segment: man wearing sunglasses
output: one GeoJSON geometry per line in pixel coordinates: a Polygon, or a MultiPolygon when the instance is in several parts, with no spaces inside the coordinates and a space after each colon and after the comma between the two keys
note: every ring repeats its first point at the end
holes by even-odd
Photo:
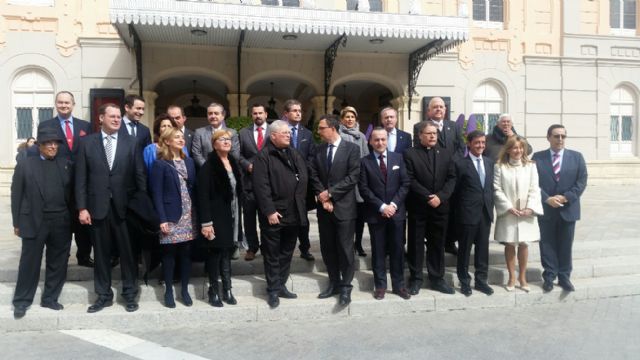
{"type": "Polygon", "coordinates": [[[581,153],[564,148],[567,135],[564,125],[555,124],[550,126],[547,132],[547,138],[551,148],[535,153],[532,158],[536,163],[538,172],[544,211],[543,215],[539,217],[541,262],[544,269],[543,274],[543,292],[550,292],[553,288],[553,281],[558,277],[558,285],[565,291],[569,292],[575,290],[570,278],[572,267],[572,247],[576,221],[580,219],[580,197],[585,189],[587,181],[587,171],[585,161],[581,153]]]}

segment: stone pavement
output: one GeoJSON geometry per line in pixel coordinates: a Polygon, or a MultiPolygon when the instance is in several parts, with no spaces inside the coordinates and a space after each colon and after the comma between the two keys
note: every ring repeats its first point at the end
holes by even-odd
{"type": "MultiPolygon", "coordinates": [[[[153,279],[148,286],[141,286],[141,310],[127,315],[121,305],[116,305],[97,314],[86,315],[86,306],[94,300],[92,277],[92,270],[75,266],[75,256],[70,259],[69,278],[60,300],[65,306],[65,311],[57,312],[37,307],[40,293],[36,294],[35,304],[23,320],[13,321],[10,303],[15,283],[17,265],[20,249],[20,240],[12,235],[8,198],[0,198],[0,233],[0,331],[100,328],[153,329],[175,321],[188,322],[190,326],[204,326],[211,322],[224,323],[270,320],[296,320],[328,318],[342,320],[375,314],[379,316],[443,312],[454,309],[515,307],[519,309],[527,305],[562,302],[572,303],[615,296],[640,295],[640,243],[638,239],[640,204],[640,188],[636,186],[598,185],[588,187],[583,199],[583,219],[578,223],[574,251],[574,268],[573,279],[578,290],[570,295],[557,290],[549,294],[543,294],[536,282],[540,280],[541,269],[537,245],[531,248],[528,277],[533,286],[530,294],[519,291],[508,293],[501,286],[507,281],[501,244],[491,244],[490,281],[497,293],[490,297],[476,293],[468,299],[458,293],[452,296],[425,290],[407,302],[389,293],[385,301],[377,301],[372,298],[373,283],[370,268],[370,257],[358,259],[358,270],[354,284],[353,303],[347,308],[337,308],[335,299],[325,300],[316,299],[317,292],[325,286],[327,280],[320,254],[315,221],[312,215],[312,251],[317,257],[315,263],[306,262],[295,255],[289,287],[301,297],[296,300],[282,300],[280,308],[271,311],[266,304],[262,262],[260,256],[253,262],[237,261],[233,263],[233,285],[239,304],[215,310],[204,301],[196,301],[193,308],[186,308],[178,303],[178,308],[171,310],[162,307],[163,288],[153,279]]],[[[199,299],[205,299],[206,285],[201,264],[195,264],[191,293],[199,299]]],[[[457,286],[455,274],[455,258],[447,255],[447,281],[457,286]]],[[[119,278],[119,271],[117,267],[113,278],[119,278]]],[[[117,295],[119,285],[116,281],[114,285],[117,295]]],[[[369,244],[367,235],[363,243],[369,244]]]]}

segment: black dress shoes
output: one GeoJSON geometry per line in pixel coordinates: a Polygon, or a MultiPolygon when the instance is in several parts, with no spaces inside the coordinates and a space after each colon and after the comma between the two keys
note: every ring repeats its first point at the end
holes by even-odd
{"type": "Polygon", "coordinates": [[[86,267],[93,268],[95,264],[94,265],[94,260],[89,257],[86,257],[82,258],[77,258],[78,265],[81,266],[86,267]]]}
{"type": "Polygon", "coordinates": [[[542,288],[545,293],[551,292],[552,291],[554,286],[553,282],[545,280],[543,284],[542,288]]]}
{"type": "Polygon", "coordinates": [[[458,250],[457,246],[453,243],[449,244],[448,243],[445,247],[445,252],[456,256],[458,255],[458,250]]]}
{"type": "Polygon", "coordinates": [[[301,258],[306,260],[309,261],[314,261],[315,259],[315,257],[309,252],[304,252],[300,254],[300,256],[301,258]]]}
{"type": "Polygon", "coordinates": [[[568,280],[563,280],[558,283],[561,288],[565,291],[567,292],[571,292],[575,291],[575,288],[573,284],[567,279],[568,280]]]}
{"type": "Polygon", "coordinates": [[[393,293],[397,295],[406,300],[408,300],[412,297],[411,296],[409,292],[406,288],[401,288],[398,290],[393,290],[393,293]]]}
{"type": "Polygon", "coordinates": [[[118,257],[113,257],[112,259],[111,257],[110,264],[112,268],[113,268],[117,267],[120,263],[120,262],[118,257]]]}
{"type": "Polygon", "coordinates": [[[455,290],[450,286],[443,280],[438,280],[431,283],[431,289],[438,291],[445,294],[455,294],[455,290]]]}
{"type": "Polygon", "coordinates": [[[319,294],[318,297],[319,299],[323,299],[328,298],[334,295],[340,294],[340,290],[339,287],[333,285],[329,285],[329,287],[319,294]]]}
{"type": "Polygon", "coordinates": [[[24,317],[26,315],[27,307],[23,306],[16,306],[14,309],[14,319],[20,319],[24,317]]]}
{"type": "Polygon", "coordinates": [[[412,295],[418,295],[420,291],[421,285],[421,283],[417,282],[411,282],[409,286],[409,294],[412,295]]]}
{"type": "Polygon", "coordinates": [[[100,299],[98,299],[94,304],[88,307],[87,312],[90,313],[95,313],[100,311],[106,307],[109,307],[113,305],[113,304],[112,300],[100,299]]]}
{"type": "Polygon", "coordinates": [[[340,291],[339,304],[341,306],[346,306],[350,304],[351,300],[351,295],[350,297],[351,292],[351,288],[342,288],[341,293],[340,291]]]}
{"type": "MultiPolygon", "coordinates": [[[[138,303],[134,300],[127,300],[125,306],[125,310],[128,312],[134,312],[138,310],[139,308],[139,307],[138,303]]],[[[175,308],[175,302],[173,305],[174,305],[175,308]]],[[[172,299],[173,301],[173,298],[172,299]]]]}
{"type": "Polygon", "coordinates": [[[183,292],[181,295],[181,299],[183,304],[188,307],[192,306],[193,304],[192,298],[190,296],[188,292],[183,292]]]}
{"type": "Polygon", "coordinates": [[[384,299],[386,290],[382,288],[378,289],[375,289],[374,293],[373,295],[376,300],[380,300],[384,299]]]}
{"type": "Polygon", "coordinates": [[[56,301],[52,301],[54,302],[43,302],[39,305],[42,307],[47,308],[58,311],[64,309],[64,306],[58,302],[56,301]]]}
{"type": "Polygon", "coordinates": [[[270,308],[274,309],[278,307],[279,305],[279,300],[278,293],[272,292],[274,293],[269,293],[268,300],[268,304],[270,308]]]}
{"type": "Polygon", "coordinates": [[[362,257],[366,257],[367,255],[367,254],[364,250],[361,245],[360,246],[356,246],[355,249],[358,256],[362,257]]]}
{"type": "Polygon", "coordinates": [[[471,296],[472,294],[472,290],[469,284],[461,284],[461,293],[467,297],[471,296]]]}
{"type": "Polygon", "coordinates": [[[164,299],[164,301],[165,307],[170,308],[175,308],[176,306],[173,293],[171,292],[165,292],[164,299]]]}
{"type": "Polygon", "coordinates": [[[213,291],[211,288],[208,293],[208,300],[209,304],[215,307],[223,307],[223,304],[219,296],[217,291],[213,291]]]}
{"type": "Polygon", "coordinates": [[[222,300],[228,304],[231,305],[236,305],[237,303],[237,301],[231,291],[232,290],[224,290],[223,293],[222,300]]]}
{"type": "Polygon", "coordinates": [[[474,288],[479,291],[487,295],[491,295],[495,292],[494,291],[487,283],[483,282],[476,282],[474,288]]]}
{"type": "Polygon", "coordinates": [[[297,294],[290,292],[287,288],[283,286],[279,293],[278,292],[278,297],[283,298],[289,299],[293,299],[297,298],[297,294]]]}

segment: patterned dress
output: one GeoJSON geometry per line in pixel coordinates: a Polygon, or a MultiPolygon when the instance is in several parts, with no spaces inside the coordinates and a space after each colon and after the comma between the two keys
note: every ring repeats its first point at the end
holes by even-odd
{"type": "Polygon", "coordinates": [[[183,159],[178,160],[173,160],[173,162],[177,171],[180,184],[180,188],[182,204],[182,215],[178,222],[179,223],[168,223],[169,229],[169,233],[167,234],[160,233],[160,244],[173,244],[183,242],[190,241],[197,237],[197,227],[195,221],[195,217],[192,211],[192,202],[188,190],[186,181],[187,177],[187,170],[183,159]]]}

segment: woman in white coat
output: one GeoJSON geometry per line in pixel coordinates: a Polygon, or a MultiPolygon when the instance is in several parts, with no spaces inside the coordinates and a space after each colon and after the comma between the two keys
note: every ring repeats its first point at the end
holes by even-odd
{"type": "Polygon", "coordinates": [[[536,166],[528,157],[525,150],[529,146],[524,138],[515,135],[508,140],[500,151],[494,172],[494,199],[497,216],[494,236],[495,240],[505,245],[505,257],[509,275],[509,279],[506,287],[507,291],[513,291],[515,287],[515,268],[516,246],[519,269],[518,281],[521,289],[527,292],[530,290],[526,278],[526,272],[528,256],[528,244],[540,240],[540,234],[536,216],[543,214],[540,191],[536,166]]]}

